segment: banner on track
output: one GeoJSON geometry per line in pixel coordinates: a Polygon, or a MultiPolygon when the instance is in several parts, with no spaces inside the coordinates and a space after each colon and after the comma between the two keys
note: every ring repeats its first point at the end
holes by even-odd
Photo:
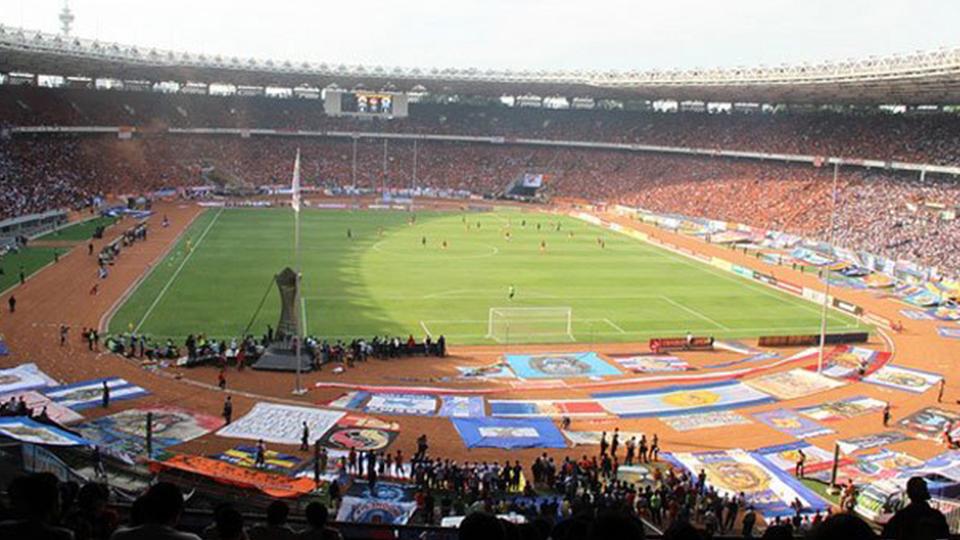
{"type": "Polygon", "coordinates": [[[302,466],[304,462],[300,457],[282,453],[272,450],[266,450],[264,458],[264,464],[261,468],[256,467],[257,446],[247,446],[241,445],[214,456],[213,458],[236,466],[260,470],[266,472],[287,475],[291,474],[302,466]]]}
{"type": "Polygon", "coordinates": [[[267,442],[283,444],[299,444],[303,430],[302,423],[306,422],[313,440],[320,438],[328,431],[346,414],[342,411],[267,403],[257,403],[247,414],[217,432],[219,436],[255,440],[262,439],[267,442]]]}
{"type": "MultiPolygon", "coordinates": [[[[837,476],[838,485],[844,483],[849,479],[856,485],[861,486],[883,480],[890,479],[902,474],[910,474],[916,469],[923,465],[923,461],[905,453],[884,449],[863,455],[850,457],[841,459],[838,467],[837,476]]],[[[832,467],[821,467],[806,476],[829,484],[832,474],[832,467]]]]}
{"type": "Polygon", "coordinates": [[[787,409],[777,409],[769,411],[756,413],[753,416],[763,423],[779,431],[800,439],[804,439],[833,433],[833,430],[820,425],[812,420],[803,417],[791,410],[787,409]]]}
{"type": "Polygon", "coordinates": [[[78,425],[76,429],[86,438],[101,447],[101,451],[129,463],[136,457],[146,453],[146,421],[148,412],[153,414],[153,449],[156,451],[197,438],[208,433],[221,426],[224,422],[218,417],[197,413],[176,407],[162,406],[156,407],[130,409],[78,425]]]}
{"type": "Polygon", "coordinates": [[[167,460],[151,463],[150,467],[152,471],[157,472],[169,469],[186,472],[206,477],[218,482],[243,488],[256,489],[272,497],[283,498],[298,497],[312,492],[317,485],[309,478],[289,478],[285,476],[247,468],[205,457],[186,455],[176,455],[167,460]]]}
{"type": "Polygon", "coordinates": [[[41,445],[62,446],[90,445],[89,441],[68,432],[46,424],[41,423],[25,417],[6,417],[0,419],[0,434],[22,442],[41,445]]]}
{"type": "Polygon", "coordinates": [[[842,452],[846,454],[850,454],[858,451],[881,447],[886,447],[896,443],[903,442],[911,439],[910,437],[902,433],[894,431],[885,432],[844,439],[836,441],[842,452]]]}
{"type": "Polygon", "coordinates": [[[789,400],[807,396],[843,386],[844,383],[805,369],[798,368],[788,371],[769,374],[753,379],[744,382],[754,389],[770,394],[781,400],[789,400]]]}
{"type": "Polygon", "coordinates": [[[457,369],[460,373],[460,377],[469,379],[480,378],[487,378],[491,379],[498,378],[516,378],[516,375],[510,370],[508,366],[501,364],[496,364],[488,366],[479,366],[475,367],[465,366],[458,366],[457,369]]]}
{"type": "Polygon", "coordinates": [[[57,381],[42,371],[33,363],[27,363],[12,368],[4,369],[0,369],[0,394],[4,394],[30,390],[36,390],[58,385],[57,381]]]}
{"type": "Polygon", "coordinates": [[[926,407],[903,418],[896,424],[901,428],[912,433],[919,438],[930,440],[939,441],[945,429],[951,428],[952,436],[960,431],[960,427],[953,428],[960,419],[960,413],[937,407],[926,407]]]}
{"type": "Polygon", "coordinates": [[[416,509],[416,502],[400,502],[378,499],[369,499],[347,496],[342,499],[336,520],[342,522],[390,524],[395,525],[405,525],[416,509]]]}
{"type": "Polygon", "coordinates": [[[622,417],[633,417],[666,416],[707,412],[752,406],[775,402],[774,398],[739,381],[725,381],[699,385],[669,386],[651,390],[603,393],[593,395],[602,406],[610,412],[622,417]]]}
{"type": "Polygon", "coordinates": [[[810,472],[832,467],[833,457],[832,452],[823,449],[805,441],[797,441],[791,443],[760,448],[754,451],[771,464],[781,470],[793,472],[800,457],[799,451],[803,451],[805,458],[805,471],[810,472]]]}
{"type": "Polygon", "coordinates": [[[430,416],[434,415],[437,407],[437,399],[434,395],[416,394],[376,393],[371,395],[364,407],[365,412],[373,413],[430,416]]]}
{"type": "Polygon", "coordinates": [[[398,431],[372,427],[351,427],[336,425],[326,432],[320,439],[321,445],[336,450],[377,451],[384,450],[398,437],[398,431]]]}
{"type": "Polygon", "coordinates": [[[649,373],[686,371],[692,369],[689,363],[676,357],[670,356],[644,355],[638,356],[611,356],[621,367],[634,373],[649,373]]]}
{"type": "Polygon", "coordinates": [[[469,396],[441,395],[441,405],[437,416],[448,417],[485,417],[484,398],[479,396],[469,396]]]}
{"type": "Polygon", "coordinates": [[[566,444],[562,434],[552,421],[544,419],[464,418],[453,418],[452,422],[468,448],[482,447],[511,449],[518,448],[565,448],[566,444]]]}
{"type": "Polygon", "coordinates": [[[39,392],[30,390],[32,391],[16,392],[0,396],[0,403],[4,402],[8,402],[12,399],[16,400],[23,399],[27,407],[31,410],[33,415],[39,415],[44,409],[50,419],[59,424],[65,425],[75,423],[83,420],[83,416],[72,410],[53,401],[39,392]]]}
{"type": "Polygon", "coordinates": [[[707,484],[714,487],[721,495],[737,498],[742,492],[745,496],[747,504],[752,505],[766,517],[781,517],[795,514],[790,504],[799,499],[806,512],[823,511],[827,508],[827,504],[799,481],[754,455],[743,450],[729,450],[713,452],[691,453],[674,453],[671,458],[688,469],[694,477],[702,470],[706,471],[707,484]]]}
{"type": "Polygon", "coordinates": [[[663,422],[676,431],[683,432],[702,429],[752,424],[751,420],[744,416],[736,412],[732,411],[721,410],[710,412],[678,415],[666,417],[661,419],[663,422]]]}
{"type": "Polygon", "coordinates": [[[903,309],[899,312],[905,317],[912,320],[936,320],[936,318],[925,311],[913,309],[903,309]]]}
{"type": "Polygon", "coordinates": [[[855,378],[858,374],[862,365],[865,373],[871,373],[877,365],[881,365],[887,362],[891,356],[889,352],[877,351],[861,347],[841,345],[832,350],[825,359],[825,366],[821,374],[836,378],[855,378]]]}
{"type": "Polygon", "coordinates": [[[604,361],[594,352],[582,352],[580,353],[558,353],[523,355],[508,355],[504,358],[512,370],[521,378],[553,378],[614,376],[621,375],[621,371],[604,361]]]}
{"type": "Polygon", "coordinates": [[[960,339],[960,328],[946,327],[937,327],[937,332],[940,337],[952,339],[960,339]]]}
{"type": "MultiPolygon", "coordinates": [[[[613,432],[591,431],[563,431],[564,436],[568,439],[573,446],[599,446],[604,433],[606,433],[608,444],[612,441],[613,432]]],[[[618,441],[622,447],[630,438],[634,438],[638,441],[642,438],[644,434],[640,432],[630,432],[620,431],[618,441]]]]}
{"type": "Polygon", "coordinates": [[[863,378],[863,382],[884,386],[918,394],[926,391],[938,383],[943,378],[939,374],[888,364],[875,372],[863,378]]]}
{"type": "Polygon", "coordinates": [[[817,405],[797,409],[797,412],[814,420],[829,422],[852,418],[866,414],[880,411],[885,407],[886,402],[873,398],[862,396],[857,396],[838,400],[825,402],[817,405]]]}
{"type": "Polygon", "coordinates": [[[591,400],[489,400],[491,416],[510,417],[550,417],[565,416],[574,417],[597,416],[607,416],[607,412],[598,402],[591,400]]]}
{"type": "Polygon", "coordinates": [[[116,401],[127,400],[149,395],[148,391],[121,378],[112,377],[97,379],[61,386],[45,391],[45,395],[61,405],[77,411],[94,407],[101,406],[103,397],[103,383],[106,382],[110,392],[109,398],[111,402],[116,401]]]}

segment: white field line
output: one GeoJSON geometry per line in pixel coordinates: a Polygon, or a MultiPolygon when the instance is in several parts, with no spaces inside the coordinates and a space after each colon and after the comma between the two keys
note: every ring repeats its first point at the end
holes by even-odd
{"type": "Polygon", "coordinates": [[[134,333],[138,332],[169,289],[192,256],[192,255],[199,247],[209,231],[223,212],[223,208],[221,208],[204,230],[196,243],[186,255],[174,273],[168,280],[134,329],[134,333]]]}
{"type": "Polygon", "coordinates": [[[613,322],[609,319],[607,318],[602,319],[602,320],[622,334],[628,333],[624,330],[618,325],[613,322]]]}
{"type": "Polygon", "coordinates": [[[664,295],[660,295],[660,298],[688,313],[694,316],[725,330],[730,330],[730,328],[720,323],[694,309],[685,306],[664,295]]]}
{"type": "Polygon", "coordinates": [[[421,327],[427,335],[428,336],[432,338],[432,334],[429,329],[425,323],[422,319],[419,323],[421,327]]]}

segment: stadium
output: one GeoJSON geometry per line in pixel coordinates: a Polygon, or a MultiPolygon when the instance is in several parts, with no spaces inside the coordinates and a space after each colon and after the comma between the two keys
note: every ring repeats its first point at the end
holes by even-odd
{"type": "Polygon", "coordinates": [[[950,365],[960,350],[960,120],[960,49],[773,67],[614,71],[401,68],[231,56],[101,41],[70,35],[71,14],[65,7],[59,34],[0,25],[0,334],[0,534],[25,539],[41,526],[80,538],[135,538],[154,527],[218,538],[342,538],[698,538],[845,534],[849,538],[942,538],[960,532],[960,395],[950,365]],[[904,508],[937,514],[922,533],[905,523],[904,508]]]}

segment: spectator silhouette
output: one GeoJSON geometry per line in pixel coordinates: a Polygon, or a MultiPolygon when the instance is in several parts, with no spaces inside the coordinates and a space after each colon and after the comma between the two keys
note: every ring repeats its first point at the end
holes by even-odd
{"type": "Polygon", "coordinates": [[[504,524],[496,517],[487,513],[475,512],[465,517],[459,526],[458,535],[458,540],[505,540],[506,534],[504,524]]]}
{"type": "Polygon", "coordinates": [[[930,540],[944,538],[948,538],[950,532],[944,515],[939,511],[929,506],[928,501],[930,497],[925,480],[920,477],[912,477],[907,484],[907,495],[910,500],[909,504],[897,512],[884,527],[882,537],[886,539],[905,540],[930,540]]]}
{"type": "Polygon", "coordinates": [[[339,531],[327,526],[328,517],[328,510],[325,505],[317,502],[312,502],[305,508],[305,515],[309,528],[297,535],[297,540],[344,540],[339,531]]]}
{"type": "Polygon", "coordinates": [[[867,523],[852,513],[839,513],[832,515],[813,527],[807,537],[810,540],[868,540],[877,538],[877,536],[867,523]]]}
{"type": "Polygon", "coordinates": [[[14,519],[0,522],[0,538],[40,540],[73,540],[76,536],[67,529],[56,526],[59,515],[59,492],[57,478],[49,473],[39,473],[14,479],[8,489],[14,519]]]}
{"type": "Polygon", "coordinates": [[[152,486],[142,499],[143,524],[117,530],[111,537],[111,540],[199,540],[198,536],[192,533],[180,532],[175,529],[183,509],[183,496],[180,488],[173,484],[165,482],[161,482],[152,486]]]}
{"type": "Polygon", "coordinates": [[[293,532],[286,524],[289,513],[289,507],[284,501],[274,501],[267,507],[266,525],[259,525],[251,529],[249,534],[250,540],[292,540],[296,537],[293,532]]]}

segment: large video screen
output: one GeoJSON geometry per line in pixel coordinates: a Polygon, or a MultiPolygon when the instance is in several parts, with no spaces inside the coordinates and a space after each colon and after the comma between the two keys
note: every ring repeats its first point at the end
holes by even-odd
{"type": "Polygon", "coordinates": [[[384,94],[351,92],[341,94],[341,112],[348,113],[389,114],[393,114],[393,100],[392,96],[384,94]]]}

